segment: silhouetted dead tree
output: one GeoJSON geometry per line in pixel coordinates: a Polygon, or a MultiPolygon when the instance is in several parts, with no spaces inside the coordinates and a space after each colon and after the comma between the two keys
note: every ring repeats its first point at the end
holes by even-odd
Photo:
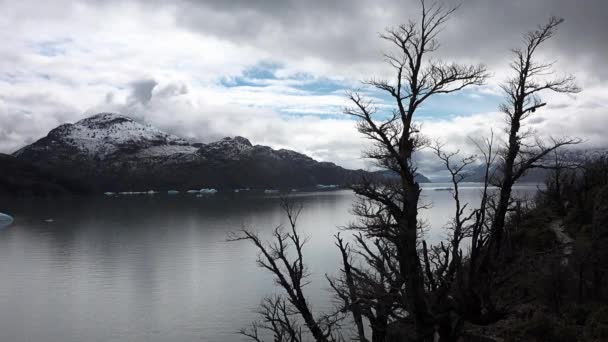
{"type": "Polygon", "coordinates": [[[279,296],[265,298],[262,303],[258,312],[262,319],[261,321],[252,323],[251,328],[239,330],[239,333],[252,339],[258,342],[262,342],[263,338],[260,334],[261,329],[272,333],[272,340],[278,342],[300,342],[304,341],[301,327],[298,322],[297,316],[299,312],[293,310],[285,301],[283,297],[279,296]]]}
{"type": "Polygon", "coordinates": [[[404,319],[401,301],[402,296],[401,291],[403,282],[399,274],[394,250],[382,239],[376,239],[372,242],[367,240],[362,234],[354,235],[356,248],[354,250],[337,234],[336,239],[336,244],[341,252],[343,264],[342,276],[336,279],[328,278],[330,284],[337,296],[343,303],[343,311],[351,311],[357,330],[357,340],[362,341],[369,341],[366,335],[364,318],[368,321],[371,332],[371,342],[377,342],[386,341],[389,325],[397,319],[404,319]],[[353,264],[353,259],[359,261],[353,264]]]}
{"type": "Polygon", "coordinates": [[[470,208],[468,203],[463,202],[460,197],[460,183],[464,181],[467,175],[468,168],[478,160],[478,156],[474,155],[461,157],[459,151],[447,152],[442,144],[437,143],[430,147],[449,173],[452,186],[451,193],[454,203],[454,214],[447,227],[448,231],[448,239],[446,243],[442,242],[438,245],[427,247],[426,241],[423,242],[423,257],[429,285],[429,296],[434,299],[434,309],[439,319],[440,334],[441,340],[450,341],[457,340],[462,332],[462,328],[465,321],[477,321],[479,313],[471,314],[470,307],[468,301],[469,293],[477,291],[475,282],[471,280],[474,275],[470,268],[471,260],[476,259],[485,246],[487,239],[487,209],[490,196],[488,188],[491,176],[491,168],[496,155],[493,151],[493,135],[482,142],[476,142],[480,153],[483,157],[483,166],[485,170],[484,184],[482,188],[480,204],[479,208],[470,208]],[[466,238],[470,244],[467,251],[463,243],[466,238]]]}
{"type": "MultiPolygon", "coordinates": [[[[547,202],[551,205],[558,215],[562,216],[566,214],[566,207],[564,202],[565,192],[571,189],[576,180],[576,172],[568,172],[572,170],[580,170],[583,165],[579,156],[566,150],[555,149],[551,154],[551,158],[548,158],[547,164],[539,167],[550,171],[545,180],[546,188],[539,191],[547,202]]],[[[576,153],[580,153],[578,150],[576,153]]]]}
{"type": "Polygon", "coordinates": [[[522,121],[534,114],[537,110],[546,105],[539,96],[542,91],[550,91],[560,93],[576,93],[581,90],[575,85],[573,76],[553,77],[552,67],[554,63],[543,63],[536,60],[535,56],[541,45],[554,36],[557,26],[563,22],[562,18],[552,17],[548,22],[537,29],[528,33],[524,37],[524,48],[513,50],[515,57],[510,66],[515,71],[515,76],[504,83],[502,88],[506,95],[506,102],[501,106],[501,110],[505,113],[509,127],[507,144],[501,154],[501,175],[497,184],[500,189],[496,210],[493,218],[490,242],[490,247],[494,257],[499,255],[501,248],[506,217],[511,199],[512,188],[515,182],[530,169],[541,166],[549,154],[560,147],[580,143],[578,139],[567,138],[553,139],[547,143],[538,138],[531,139],[531,132],[521,132],[522,121]]]}
{"type": "Polygon", "coordinates": [[[550,38],[562,20],[554,17],[545,25],[525,36],[525,48],[514,51],[516,57],[511,66],[517,74],[503,85],[508,100],[501,108],[507,117],[509,126],[506,148],[496,151],[494,136],[476,144],[483,158],[485,173],[480,207],[475,209],[460,201],[460,189],[466,168],[474,162],[473,157],[461,158],[437,145],[432,148],[450,173],[455,210],[447,243],[430,246],[423,240],[418,215],[421,188],[416,181],[416,167],[412,155],[428,143],[415,122],[415,112],[432,95],[456,92],[468,86],[481,85],[488,76],[484,66],[447,63],[431,58],[439,46],[437,35],[456,8],[447,8],[421,0],[422,14],[420,20],[388,30],[380,37],[393,45],[396,52],[384,55],[394,74],[393,80],[372,80],[365,83],[387,93],[395,103],[391,114],[380,111],[371,100],[356,92],[349,94],[352,105],[343,112],[358,119],[357,130],[373,142],[373,147],[364,155],[395,175],[384,180],[366,179],[353,188],[358,198],[352,210],[359,220],[347,228],[359,232],[349,244],[336,235],[336,245],[341,253],[342,267],[340,277],[328,279],[340,303],[340,313],[314,317],[303,293],[307,273],[303,262],[302,247],[305,243],[297,233],[296,222],[299,210],[284,202],[291,229],[286,231],[279,227],[275,229],[272,244],[263,243],[255,233],[244,230],[231,239],[251,241],[260,252],[257,264],[273,273],[287,296],[266,300],[261,311],[263,320],[242,333],[258,341],[260,329],[270,330],[278,341],[299,341],[302,337],[299,319],[316,341],[336,341],[342,339],[338,330],[341,314],[351,313],[359,341],[369,341],[366,321],[371,329],[371,340],[457,341],[465,321],[481,324],[493,323],[503,315],[492,300],[493,287],[518,269],[514,266],[499,279],[497,266],[504,240],[505,221],[513,200],[511,195],[513,184],[532,168],[547,166],[547,157],[560,147],[577,143],[577,139],[552,139],[546,142],[521,131],[522,122],[544,105],[538,93],[547,90],[564,93],[578,92],[571,77],[549,78],[552,64],[536,63],[534,56],[540,45],[550,38]],[[469,254],[463,253],[462,242],[470,238],[469,254]],[[491,182],[499,187],[495,197],[489,189],[491,182]],[[295,251],[295,258],[288,257],[287,250],[295,251]],[[498,157],[500,165],[498,169],[493,166],[498,157]]]}
{"type": "Polygon", "coordinates": [[[494,132],[492,131],[490,137],[486,138],[481,141],[471,139],[482,159],[482,164],[484,169],[483,186],[479,208],[475,212],[475,220],[471,230],[471,243],[469,259],[469,273],[468,275],[469,283],[474,283],[477,270],[478,260],[489,238],[490,225],[488,212],[494,199],[490,198],[489,188],[491,181],[495,178],[496,170],[494,167],[498,155],[494,148],[494,132]]]}
{"type": "Polygon", "coordinates": [[[323,315],[316,319],[302,290],[308,284],[306,280],[308,272],[303,260],[303,247],[308,240],[301,237],[296,228],[297,220],[302,208],[283,198],[281,205],[289,221],[289,229],[285,230],[282,226],[276,227],[273,232],[273,243],[266,243],[255,233],[245,229],[230,236],[228,241],[238,241],[247,240],[254,244],[260,252],[257,261],[259,266],[269,271],[276,277],[275,281],[286,292],[286,298],[266,299],[263,303],[261,312],[264,319],[262,323],[254,323],[251,329],[240,331],[245,335],[258,341],[260,328],[272,331],[273,335],[280,337],[279,341],[301,341],[301,332],[297,318],[298,314],[316,342],[324,342],[341,341],[338,329],[341,318],[340,314],[323,315]],[[289,257],[289,250],[295,251],[295,257],[289,257]]]}
{"type": "Polygon", "coordinates": [[[430,57],[439,47],[438,34],[456,8],[448,8],[435,4],[429,5],[422,0],[422,13],[419,22],[412,21],[397,28],[387,30],[381,37],[396,47],[395,52],[384,55],[395,73],[394,80],[371,80],[366,83],[389,94],[395,102],[395,110],[387,117],[379,113],[373,103],[356,92],[349,95],[354,106],[345,109],[345,113],[359,119],[358,131],[374,142],[374,147],[365,156],[375,160],[379,166],[392,170],[399,176],[399,181],[388,184],[374,184],[368,181],[354,189],[359,196],[374,203],[386,218],[386,225],[362,227],[362,231],[369,237],[385,238],[395,247],[400,273],[405,280],[405,301],[413,329],[413,334],[419,337],[433,335],[438,320],[430,305],[425,290],[425,278],[418,252],[419,242],[418,204],[420,188],[415,179],[416,169],[412,159],[413,153],[423,145],[424,141],[419,134],[419,128],[414,122],[415,113],[422,103],[434,95],[455,92],[469,86],[482,84],[488,76],[484,65],[464,65],[439,61],[430,57]]]}
{"type": "Polygon", "coordinates": [[[462,258],[461,243],[464,238],[471,236],[470,228],[473,226],[469,223],[475,218],[475,210],[467,210],[468,203],[462,203],[460,196],[459,187],[466,175],[465,171],[467,167],[475,162],[477,158],[476,156],[470,156],[454,161],[459,155],[459,151],[453,152],[447,152],[443,149],[443,145],[437,143],[431,147],[435,154],[442,162],[450,175],[450,180],[453,187],[451,193],[455,203],[455,212],[450,227],[450,231],[449,246],[445,247],[444,260],[439,268],[442,287],[449,288],[453,280],[456,273],[456,269],[462,262],[462,258]]]}
{"type": "Polygon", "coordinates": [[[524,121],[545,105],[540,96],[542,91],[551,91],[561,93],[575,93],[580,90],[573,84],[573,77],[554,77],[552,70],[553,63],[542,63],[537,61],[535,56],[540,46],[554,35],[557,26],[564,20],[553,17],[544,25],[524,36],[524,48],[513,50],[515,57],[510,67],[515,71],[515,76],[504,83],[502,87],[506,95],[506,101],[501,107],[507,118],[508,128],[506,145],[498,151],[498,163],[497,168],[486,168],[486,180],[498,187],[498,193],[494,196],[486,196],[481,200],[485,210],[478,210],[478,215],[485,215],[491,222],[478,218],[473,231],[484,232],[478,224],[486,225],[485,236],[480,240],[478,234],[473,233],[473,247],[469,265],[469,284],[476,284],[475,290],[469,291],[470,296],[466,299],[471,316],[476,318],[476,323],[483,324],[491,323],[505,315],[506,308],[497,308],[491,296],[496,286],[505,279],[500,264],[506,255],[504,246],[510,245],[505,237],[506,221],[507,215],[513,208],[512,187],[530,169],[549,166],[552,153],[561,147],[579,143],[579,139],[565,138],[551,138],[544,142],[530,131],[522,131],[524,121]],[[493,169],[497,172],[488,179],[488,174],[493,169]]]}

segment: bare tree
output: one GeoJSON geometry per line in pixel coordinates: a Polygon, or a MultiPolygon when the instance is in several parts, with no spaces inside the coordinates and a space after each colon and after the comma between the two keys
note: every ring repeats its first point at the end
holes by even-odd
{"type": "Polygon", "coordinates": [[[563,22],[563,18],[551,17],[547,23],[528,33],[524,37],[524,48],[513,50],[515,57],[510,65],[515,73],[514,77],[509,79],[501,86],[506,95],[506,102],[501,106],[501,110],[505,113],[509,127],[507,144],[501,155],[501,177],[497,184],[501,188],[492,224],[490,243],[490,249],[495,257],[499,255],[501,247],[506,217],[511,199],[511,194],[514,183],[530,169],[540,166],[545,158],[553,151],[563,146],[575,144],[580,140],[568,138],[552,139],[547,143],[539,139],[530,139],[530,132],[521,132],[522,121],[534,114],[537,110],[546,105],[540,97],[541,92],[546,91],[561,93],[576,93],[581,90],[575,85],[573,76],[554,77],[552,68],[555,63],[545,63],[537,61],[536,55],[541,45],[554,36],[557,26],[563,22]]]}
{"type": "Polygon", "coordinates": [[[356,92],[349,95],[354,106],[345,109],[345,113],[359,119],[358,131],[374,142],[374,147],[365,156],[376,161],[378,165],[393,171],[400,180],[391,184],[377,184],[369,180],[354,189],[359,196],[372,202],[386,219],[386,225],[362,227],[362,231],[369,237],[386,238],[395,248],[400,273],[405,280],[405,302],[414,330],[418,336],[431,335],[435,329],[436,318],[430,306],[425,290],[425,278],[418,252],[419,242],[418,212],[420,188],[415,178],[416,168],[412,158],[413,153],[423,145],[424,141],[414,120],[417,109],[428,99],[435,95],[455,92],[469,86],[482,84],[488,76],[484,66],[447,63],[431,57],[439,47],[438,34],[456,8],[446,8],[437,4],[429,5],[423,0],[421,17],[418,22],[414,21],[386,31],[381,38],[391,43],[395,49],[395,53],[387,53],[385,57],[395,74],[393,80],[371,80],[366,83],[389,94],[395,102],[395,108],[388,117],[379,112],[373,103],[356,92]]]}
{"type": "Polygon", "coordinates": [[[258,342],[262,342],[263,338],[260,334],[260,330],[271,332],[273,341],[278,342],[302,342],[303,338],[302,329],[296,317],[299,313],[291,308],[282,296],[266,297],[260,306],[258,313],[262,317],[262,321],[253,323],[249,329],[243,329],[238,332],[258,342]]]}
{"type": "Polygon", "coordinates": [[[403,319],[403,306],[400,301],[403,282],[399,274],[394,252],[389,244],[383,239],[378,238],[371,242],[361,234],[354,235],[356,249],[351,249],[350,244],[345,242],[340,236],[336,234],[336,244],[341,252],[343,264],[342,276],[336,279],[328,278],[330,284],[337,296],[343,303],[343,311],[351,311],[357,330],[357,340],[362,341],[368,341],[364,321],[366,319],[371,330],[371,342],[385,342],[389,332],[389,325],[399,319],[403,319]],[[353,259],[359,260],[357,264],[353,263],[353,259]]]}
{"type": "Polygon", "coordinates": [[[478,153],[482,156],[482,163],[484,171],[483,182],[483,187],[481,195],[480,207],[475,211],[475,221],[471,231],[471,247],[469,265],[469,276],[468,274],[469,283],[473,283],[475,279],[479,257],[484,249],[489,238],[488,210],[491,200],[489,192],[489,187],[496,174],[496,168],[494,168],[495,163],[498,156],[494,148],[494,132],[492,131],[489,138],[486,138],[481,141],[470,139],[477,148],[478,153]]]}
{"type": "Polygon", "coordinates": [[[446,273],[444,282],[447,284],[451,283],[456,272],[456,268],[462,262],[462,255],[460,249],[460,245],[463,239],[469,236],[469,223],[474,217],[475,211],[471,210],[467,213],[468,203],[462,203],[460,199],[459,185],[464,180],[466,168],[475,162],[477,158],[475,155],[462,158],[458,161],[454,161],[459,155],[460,151],[450,152],[446,152],[443,148],[443,144],[437,143],[430,148],[435,152],[436,156],[442,161],[446,169],[450,173],[450,178],[453,188],[451,192],[455,203],[455,211],[452,223],[450,227],[451,231],[450,244],[449,248],[451,253],[446,253],[445,256],[446,273]]]}
{"type": "Polygon", "coordinates": [[[273,229],[273,243],[266,243],[255,233],[245,229],[230,236],[228,241],[238,241],[247,240],[254,244],[260,252],[257,261],[259,266],[271,272],[275,277],[275,281],[286,292],[286,300],[281,297],[273,299],[266,299],[263,303],[261,311],[265,324],[254,324],[251,329],[240,331],[245,335],[259,341],[259,327],[272,331],[274,336],[282,337],[277,341],[301,341],[301,330],[295,313],[299,315],[310,333],[317,342],[329,342],[342,340],[337,330],[341,317],[337,314],[323,315],[316,319],[302,290],[307,284],[308,271],[304,263],[302,250],[307,240],[302,238],[295,227],[302,207],[283,198],[281,205],[289,221],[289,229],[285,230],[281,225],[273,229]],[[289,250],[295,251],[295,259],[289,256],[289,250]]]}
{"type": "MultiPolygon", "coordinates": [[[[551,159],[547,157],[547,164],[539,167],[549,171],[545,181],[546,188],[538,191],[542,194],[544,198],[553,208],[560,217],[566,215],[565,197],[565,193],[569,187],[570,190],[576,179],[576,172],[568,172],[575,170],[580,170],[583,165],[580,161],[580,156],[564,149],[554,149],[550,155],[551,159]]],[[[576,151],[577,154],[581,152],[576,151]]]]}
{"type": "Polygon", "coordinates": [[[415,152],[428,144],[415,120],[416,110],[433,95],[450,93],[484,83],[488,75],[483,65],[465,65],[443,62],[433,56],[439,46],[437,36],[455,9],[422,1],[421,19],[385,31],[380,37],[392,45],[394,51],[384,56],[394,74],[392,80],[369,80],[365,84],[387,93],[394,102],[394,109],[388,114],[359,92],[349,93],[352,105],[343,111],[358,120],[357,130],[372,142],[372,148],[364,154],[392,174],[385,179],[369,177],[353,188],[358,198],[352,210],[359,220],[347,228],[358,232],[352,242],[346,242],[337,234],[336,241],[342,260],[341,276],[328,279],[340,303],[340,309],[335,314],[315,316],[303,294],[307,273],[303,260],[302,248],[306,242],[297,232],[296,223],[300,208],[283,203],[290,225],[289,231],[276,227],[271,244],[265,243],[255,233],[245,230],[230,239],[251,241],[259,250],[258,264],[273,273],[286,296],[266,299],[261,308],[262,320],[241,333],[258,341],[260,329],[271,331],[276,341],[301,341],[304,326],[316,341],[336,341],[341,339],[339,324],[342,314],[351,313],[354,322],[358,341],[369,341],[366,322],[371,330],[371,342],[378,342],[391,339],[426,341],[452,341],[458,338],[465,320],[486,325],[501,318],[491,299],[497,281],[495,268],[503,241],[506,217],[512,203],[512,186],[530,169],[547,165],[547,157],[560,147],[577,143],[577,139],[533,139],[530,133],[521,131],[523,121],[545,105],[539,95],[542,91],[573,93],[578,91],[571,77],[550,78],[552,63],[537,63],[534,57],[539,46],[553,36],[555,29],[563,20],[556,17],[526,36],[524,49],[514,50],[516,58],[511,66],[517,75],[502,85],[508,100],[501,108],[507,117],[509,126],[506,148],[496,151],[494,136],[476,144],[482,156],[485,173],[480,207],[473,209],[460,200],[460,184],[465,176],[465,169],[475,161],[474,157],[461,158],[457,153],[446,152],[441,144],[431,147],[450,173],[455,210],[447,242],[430,247],[423,238],[418,212],[424,205],[419,202],[421,189],[416,180],[415,152]],[[468,255],[463,252],[462,242],[469,237],[471,242],[468,255]],[[494,196],[489,189],[491,182],[499,187],[498,195],[494,196]],[[501,160],[497,173],[494,165],[497,157],[501,160]],[[296,252],[293,258],[288,257],[288,250],[296,252]]]}

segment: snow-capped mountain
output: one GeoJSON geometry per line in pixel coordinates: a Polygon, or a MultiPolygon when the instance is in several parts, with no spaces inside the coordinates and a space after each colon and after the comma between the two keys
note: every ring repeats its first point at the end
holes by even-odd
{"type": "Polygon", "coordinates": [[[177,153],[194,153],[198,149],[192,146],[185,140],[176,136],[165,133],[149,125],[145,125],[137,122],[128,117],[122,115],[109,113],[101,113],[72,124],[63,124],[54,129],[44,138],[31,145],[25,147],[13,154],[17,157],[37,151],[43,152],[59,148],[72,149],[77,152],[92,158],[107,159],[122,153],[135,153],[144,156],[159,156],[177,153]]]}
{"type": "Polygon", "coordinates": [[[365,172],[348,170],[331,163],[318,162],[303,154],[287,150],[275,150],[267,146],[253,145],[244,137],[227,138],[207,144],[190,142],[119,114],[101,113],[74,123],[61,125],[49,132],[47,136],[15,152],[14,157],[45,169],[78,179],[99,190],[110,191],[122,191],[154,189],[185,189],[206,187],[225,188],[281,188],[313,186],[319,184],[345,184],[358,181],[365,172]]]}

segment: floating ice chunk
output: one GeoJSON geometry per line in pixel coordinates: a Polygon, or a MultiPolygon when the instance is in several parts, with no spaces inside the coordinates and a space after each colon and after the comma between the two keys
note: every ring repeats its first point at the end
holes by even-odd
{"type": "Polygon", "coordinates": [[[266,194],[274,194],[279,193],[279,190],[273,189],[267,189],[263,192],[266,194]]]}
{"type": "Polygon", "coordinates": [[[200,194],[214,194],[218,192],[216,189],[210,188],[204,188],[199,191],[200,194]]]}
{"type": "Polygon", "coordinates": [[[153,191],[155,190],[150,190],[146,193],[149,195],[153,195],[157,193],[158,192],[153,191]]]}
{"type": "Polygon", "coordinates": [[[187,193],[192,194],[198,194],[199,192],[199,190],[188,190],[187,193]]]}
{"type": "Polygon", "coordinates": [[[167,193],[170,195],[174,195],[179,194],[179,191],[175,190],[169,190],[167,193]]]}
{"type": "Polygon", "coordinates": [[[9,215],[2,213],[0,213],[0,228],[2,228],[8,226],[13,222],[13,218],[9,215]]]}
{"type": "Polygon", "coordinates": [[[318,184],[317,183],[316,188],[321,189],[333,189],[338,187],[338,186],[333,184],[327,185],[322,184],[318,184]]]}
{"type": "Polygon", "coordinates": [[[50,218],[47,219],[43,221],[49,223],[55,222],[54,221],[54,219],[50,218]]]}
{"type": "Polygon", "coordinates": [[[112,196],[117,195],[113,192],[104,192],[104,195],[108,196],[112,196]]]}

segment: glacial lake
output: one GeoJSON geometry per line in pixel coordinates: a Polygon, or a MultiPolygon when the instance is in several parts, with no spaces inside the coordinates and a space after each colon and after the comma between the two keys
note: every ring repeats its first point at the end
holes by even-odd
{"type": "MultiPolygon", "coordinates": [[[[247,242],[226,242],[227,234],[245,226],[265,236],[276,226],[286,222],[277,196],[236,194],[219,194],[204,198],[183,194],[170,196],[163,194],[109,198],[103,197],[64,199],[0,199],[0,211],[12,215],[15,221],[12,225],[0,229],[0,341],[22,342],[31,341],[60,342],[95,341],[245,341],[235,332],[257,318],[255,311],[263,296],[278,292],[271,275],[255,266],[257,251],[247,242]]],[[[299,231],[311,239],[305,250],[305,260],[311,272],[311,284],[305,289],[315,310],[330,310],[333,304],[324,274],[335,275],[339,267],[339,255],[332,236],[354,219],[350,211],[355,195],[349,190],[300,193],[292,195],[304,205],[298,224],[299,231]]],[[[423,201],[433,207],[422,211],[421,216],[428,224],[427,240],[435,243],[446,236],[444,227],[454,211],[450,191],[443,191],[449,184],[424,184],[423,201]]],[[[462,200],[478,204],[479,184],[464,184],[461,190],[462,200]]],[[[535,184],[517,186],[518,196],[533,196],[537,189],[535,184]]]]}

